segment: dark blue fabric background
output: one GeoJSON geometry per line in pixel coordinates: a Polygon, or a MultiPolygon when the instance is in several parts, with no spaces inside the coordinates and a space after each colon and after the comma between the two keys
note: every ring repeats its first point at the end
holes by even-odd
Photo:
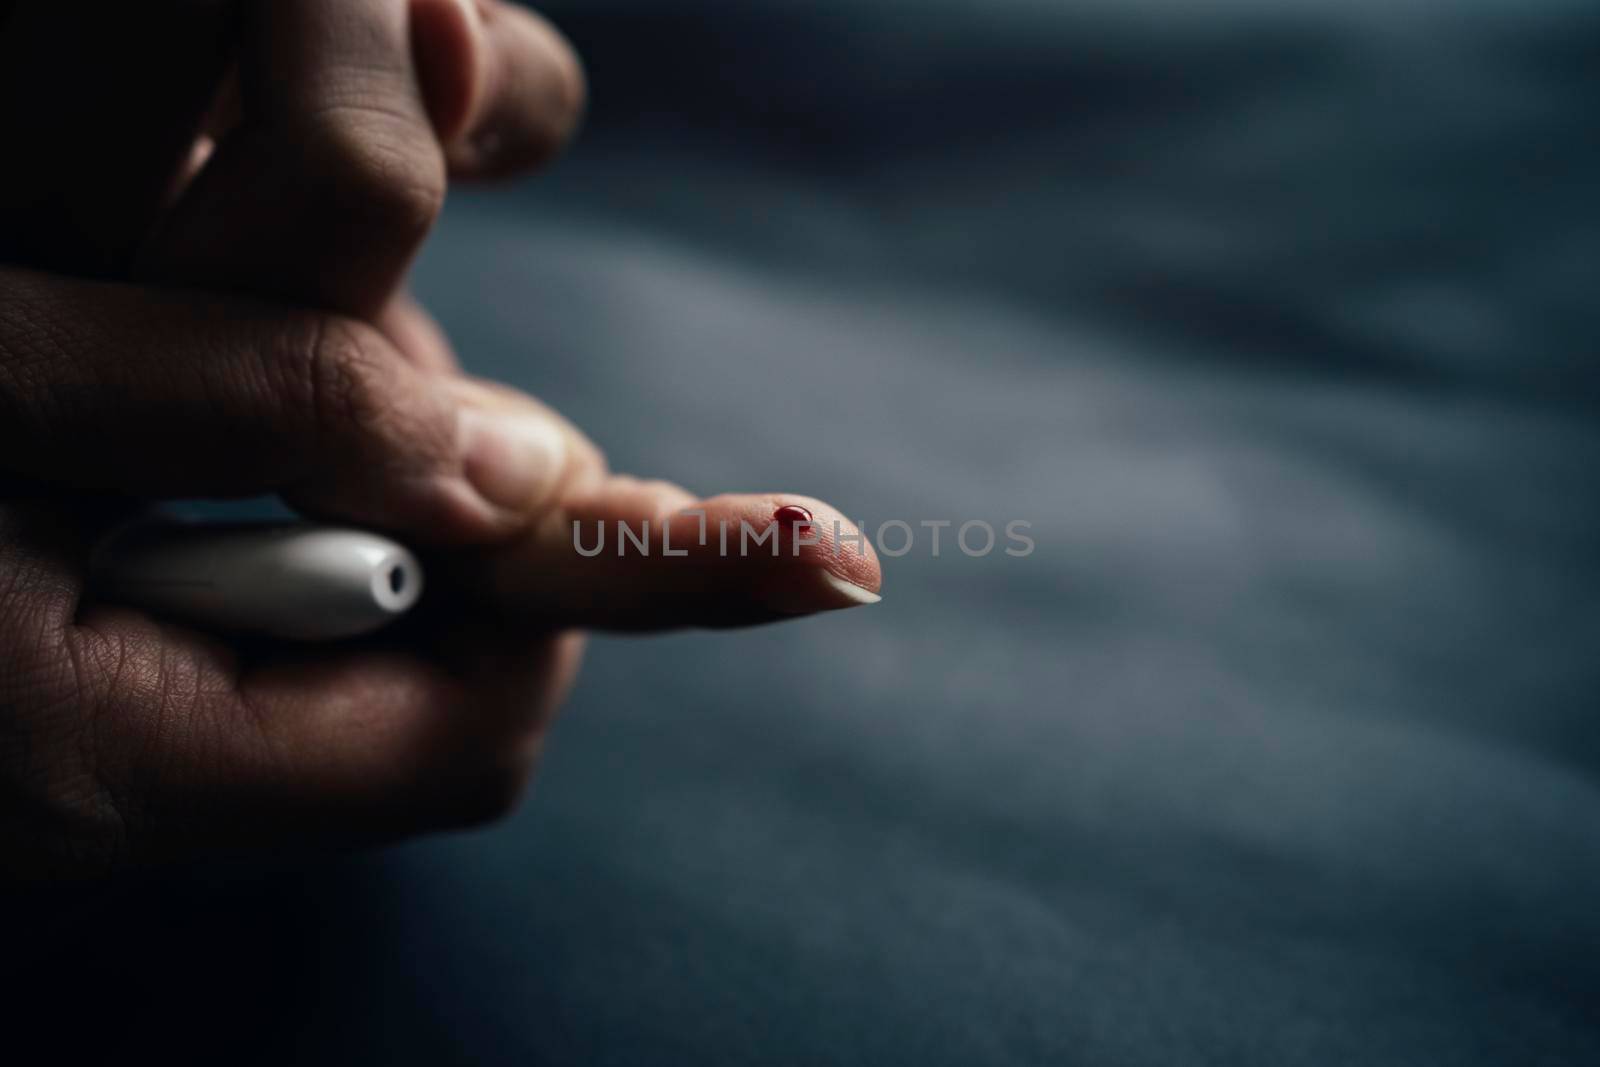
{"type": "Polygon", "coordinates": [[[1067,0],[565,0],[550,10],[590,57],[595,107],[584,141],[552,177],[510,192],[457,194],[418,279],[472,369],[510,379],[573,415],[622,467],[709,490],[787,488],[823,496],[864,519],[1032,520],[1035,555],[889,559],[882,606],[761,632],[598,642],[528,805],[504,827],[272,878],[196,877],[99,907],[55,965],[95,1006],[79,1040],[241,1061],[517,1064],[1575,1064],[1600,1062],[1600,371],[1597,364],[1600,12],[1592,3],[1067,0]]]}

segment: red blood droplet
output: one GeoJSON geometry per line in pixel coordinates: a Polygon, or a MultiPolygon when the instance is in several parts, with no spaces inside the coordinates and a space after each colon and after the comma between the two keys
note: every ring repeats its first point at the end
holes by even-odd
{"type": "Polygon", "coordinates": [[[795,505],[785,505],[775,511],[773,518],[780,526],[797,527],[802,528],[802,532],[809,532],[809,526],[813,519],[812,513],[805,508],[795,505]]]}

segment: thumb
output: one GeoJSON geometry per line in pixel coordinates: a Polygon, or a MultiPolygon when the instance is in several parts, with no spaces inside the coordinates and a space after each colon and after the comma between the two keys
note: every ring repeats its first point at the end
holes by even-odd
{"type": "Polygon", "coordinates": [[[502,538],[527,523],[525,505],[561,462],[564,447],[556,430],[543,422],[506,416],[438,386],[437,379],[407,362],[380,333],[354,320],[226,298],[65,279],[0,268],[0,471],[81,489],[150,497],[280,495],[301,510],[407,534],[421,545],[477,543],[502,538]]]}

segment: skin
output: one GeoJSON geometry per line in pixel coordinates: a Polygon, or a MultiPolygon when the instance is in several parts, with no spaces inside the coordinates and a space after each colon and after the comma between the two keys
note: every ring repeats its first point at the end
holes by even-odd
{"type": "Polygon", "coordinates": [[[550,25],[518,8],[473,0],[180,0],[115,6],[64,86],[57,42],[81,39],[67,6],[41,0],[0,7],[0,132],[14,161],[0,180],[0,534],[0,876],[10,880],[79,878],[196,855],[347,847],[496,819],[517,802],[579,664],[582,627],[637,630],[753,624],[854,605],[882,581],[870,545],[825,543],[741,557],[715,551],[718,521],[762,526],[786,503],[808,507],[827,537],[842,514],[816,499],[777,493],[696,498],[677,486],[616,475],[586,436],[531,396],[462,375],[442,333],[405,291],[406,272],[452,181],[509,177],[552,159],[578,122],[585,89],[576,56],[550,25]],[[424,551],[448,592],[397,631],[360,644],[304,649],[227,640],[93,600],[83,580],[91,546],[139,500],[276,493],[305,514],[388,530],[424,551]],[[582,557],[572,549],[571,522],[649,525],[658,548],[668,525],[686,557],[582,557]],[[700,520],[685,508],[703,508],[713,533],[706,548],[695,543],[700,520]]]}

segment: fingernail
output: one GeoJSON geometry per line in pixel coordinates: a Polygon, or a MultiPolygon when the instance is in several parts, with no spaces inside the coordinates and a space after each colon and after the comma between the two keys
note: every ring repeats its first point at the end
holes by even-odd
{"type": "Polygon", "coordinates": [[[840,606],[855,606],[876,604],[883,599],[881,595],[838,577],[827,571],[819,570],[815,573],[820,575],[823,581],[842,602],[840,606]]]}
{"type": "Polygon", "coordinates": [[[768,604],[775,610],[787,614],[800,615],[851,608],[879,603],[883,599],[881,595],[846,580],[818,567],[807,567],[798,571],[788,572],[779,577],[766,598],[768,604]]]}
{"type": "Polygon", "coordinates": [[[565,443],[558,429],[547,419],[504,410],[464,407],[460,415],[461,453],[467,479],[481,496],[496,506],[517,511],[531,509],[547,497],[561,473],[565,458],[565,443]]]}

